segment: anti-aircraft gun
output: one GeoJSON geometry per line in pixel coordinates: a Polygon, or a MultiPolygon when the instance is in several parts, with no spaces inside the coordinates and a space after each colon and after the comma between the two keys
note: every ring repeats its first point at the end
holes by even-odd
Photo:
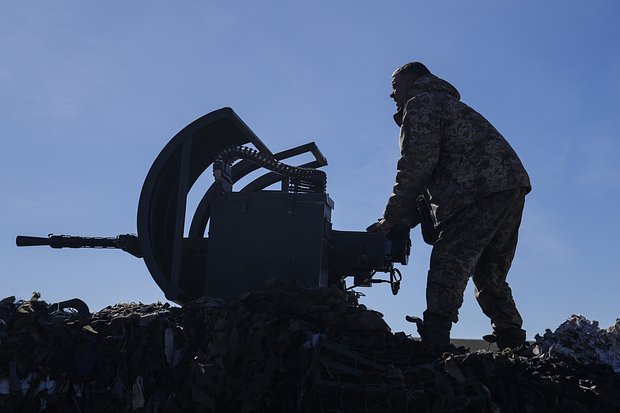
{"type": "Polygon", "coordinates": [[[389,273],[393,294],[398,291],[400,275],[393,263],[407,264],[411,244],[408,228],[395,228],[388,235],[358,231],[340,231],[332,229],[331,214],[334,204],[326,191],[326,173],[318,168],[327,165],[327,160],[313,142],[276,153],[272,152],[232,110],[226,107],[207,114],[191,123],[174,136],[157,157],[146,177],[140,196],[137,214],[137,235],[120,235],[116,237],[79,237],[53,234],[46,238],[17,236],[17,246],[49,245],[54,248],[117,248],[143,259],[152,277],[165,294],[166,298],[179,304],[204,296],[229,297],[261,287],[270,279],[292,280],[306,287],[322,287],[334,284],[344,288],[344,277],[354,277],[354,285],[368,286],[381,281],[373,278],[376,272],[389,273]],[[214,181],[199,202],[187,230],[185,223],[189,192],[200,176],[212,165],[214,181]],[[266,173],[248,183],[241,190],[233,190],[234,185],[261,168],[266,169],[266,173]],[[314,159],[297,167],[282,162],[290,158],[310,154],[314,159]],[[280,190],[267,190],[279,184],[280,190]]]}

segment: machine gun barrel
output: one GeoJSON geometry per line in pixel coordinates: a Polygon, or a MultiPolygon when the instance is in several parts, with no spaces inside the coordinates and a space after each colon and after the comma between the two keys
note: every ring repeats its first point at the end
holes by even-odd
{"type": "Polygon", "coordinates": [[[121,249],[138,258],[142,258],[137,236],[130,234],[120,235],[116,237],[87,237],[63,235],[56,235],[50,234],[47,238],[43,237],[21,236],[16,236],[16,245],[20,247],[25,246],[49,246],[53,248],[106,248],[121,249]]]}

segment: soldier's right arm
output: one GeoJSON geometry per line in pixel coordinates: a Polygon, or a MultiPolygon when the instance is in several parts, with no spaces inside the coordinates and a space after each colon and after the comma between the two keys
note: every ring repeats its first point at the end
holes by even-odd
{"type": "Polygon", "coordinates": [[[384,213],[384,218],[391,223],[411,226],[419,222],[417,207],[417,198],[428,183],[432,175],[438,160],[441,140],[441,109],[436,97],[431,93],[424,93],[409,100],[406,106],[400,133],[401,156],[397,164],[396,182],[384,213]]]}

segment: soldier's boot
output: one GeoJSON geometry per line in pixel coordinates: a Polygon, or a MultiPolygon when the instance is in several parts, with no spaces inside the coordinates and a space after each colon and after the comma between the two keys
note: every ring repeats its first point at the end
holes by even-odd
{"type": "Polygon", "coordinates": [[[522,329],[515,327],[509,327],[509,328],[497,331],[498,330],[494,331],[491,335],[487,335],[483,337],[484,340],[491,343],[495,342],[500,350],[503,350],[509,348],[514,349],[522,346],[526,344],[526,332],[522,329]]]}
{"type": "Polygon", "coordinates": [[[406,316],[407,321],[416,323],[417,329],[420,335],[422,343],[426,344],[429,348],[429,350],[440,353],[453,351],[455,348],[450,342],[450,332],[452,325],[451,321],[430,313],[426,312],[424,314],[424,320],[417,317],[406,316]]]}

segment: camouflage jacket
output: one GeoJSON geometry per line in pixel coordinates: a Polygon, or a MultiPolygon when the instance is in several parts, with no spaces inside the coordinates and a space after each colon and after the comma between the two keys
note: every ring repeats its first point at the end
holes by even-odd
{"type": "Polygon", "coordinates": [[[476,200],[497,192],[520,187],[531,188],[528,174],[514,150],[498,131],[480,114],[460,101],[460,94],[451,84],[433,75],[426,75],[419,78],[409,91],[409,99],[405,105],[400,135],[401,156],[397,165],[396,181],[383,216],[389,223],[413,226],[418,224],[417,198],[421,195],[425,196],[431,207],[431,213],[436,225],[448,219],[460,209],[476,200]]]}

